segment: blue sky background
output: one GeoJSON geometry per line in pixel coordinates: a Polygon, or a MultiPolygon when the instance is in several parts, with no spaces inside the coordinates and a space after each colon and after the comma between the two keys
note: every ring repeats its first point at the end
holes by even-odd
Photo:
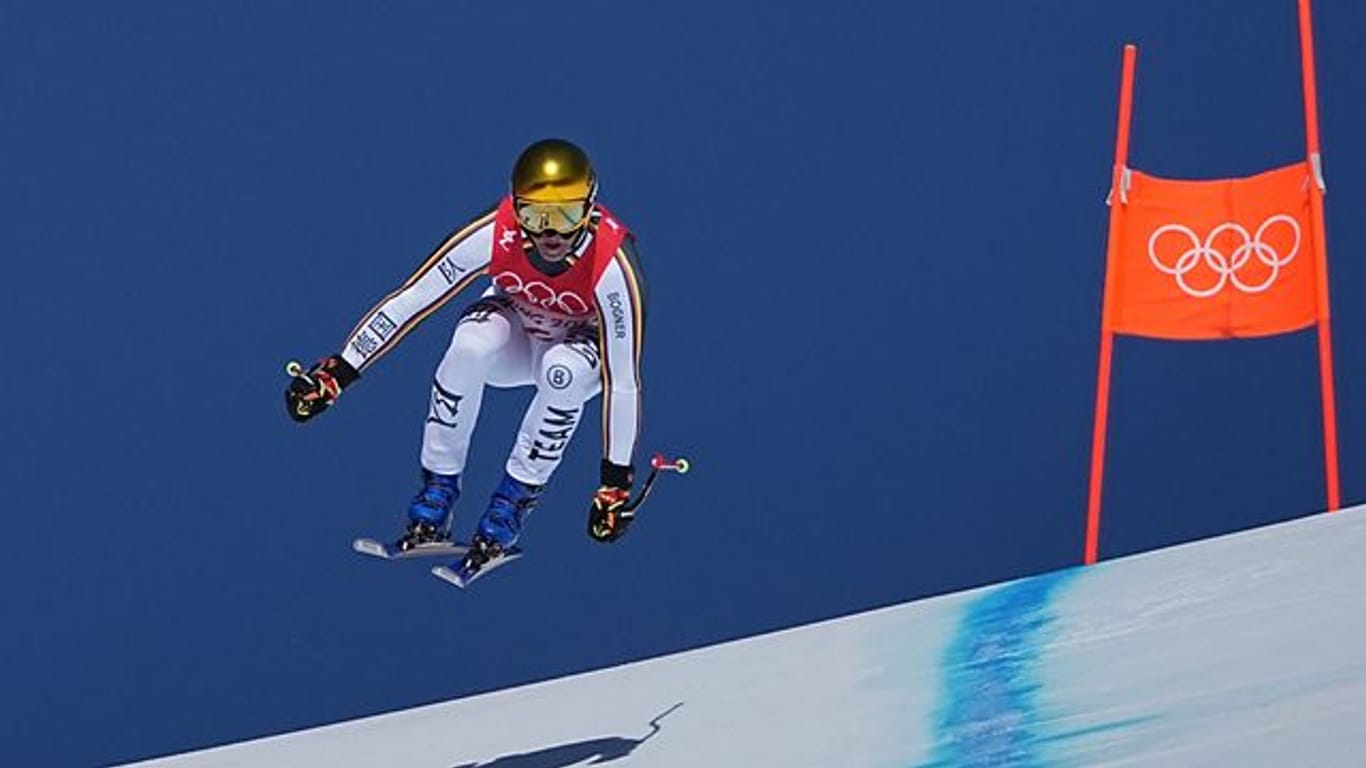
{"type": "MultiPolygon", "coordinates": [[[[799,3],[166,3],[66,3],[0,1],[0,239],[8,320],[0,382],[6,448],[0,451],[2,744],[13,765],[92,765],[148,757],[391,710],[651,656],[1076,563],[1081,557],[1109,180],[1121,44],[1140,43],[1131,164],[1162,176],[1246,175],[1302,158],[1304,145],[1293,0],[799,3]],[[389,566],[353,555],[351,538],[394,531],[414,486],[429,381],[463,297],[424,324],[321,419],[299,428],[282,413],[283,362],[334,352],[358,316],[409,274],[445,234],[503,193],[512,160],[523,145],[548,134],[573,138],[593,154],[607,204],[637,231],[650,293],[643,452],[680,451],[695,462],[693,475],[667,478],[624,543],[602,548],[582,534],[600,447],[596,429],[581,432],[523,539],[529,557],[463,595],[426,574],[426,564],[389,566]]],[[[1111,557],[1311,513],[1324,507],[1314,334],[1304,333],[1266,341],[1180,344],[1122,338],[1117,345],[1102,553],[1111,557]]],[[[1345,501],[1366,499],[1366,291],[1362,126],[1366,72],[1356,59],[1366,8],[1348,0],[1315,4],[1345,501]]],[[[468,473],[460,524],[471,526],[497,478],[529,392],[488,397],[468,473]]]]}

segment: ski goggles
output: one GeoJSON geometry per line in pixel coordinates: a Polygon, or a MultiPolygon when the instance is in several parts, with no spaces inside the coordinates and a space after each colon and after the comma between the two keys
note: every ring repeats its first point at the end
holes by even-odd
{"type": "Polygon", "coordinates": [[[533,234],[540,234],[550,230],[563,234],[570,234],[583,227],[587,221],[592,204],[587,200],[577,200],[557,202],[535,202],[519,200],[515,204],[516,215],[522,228],[533,234]]]}

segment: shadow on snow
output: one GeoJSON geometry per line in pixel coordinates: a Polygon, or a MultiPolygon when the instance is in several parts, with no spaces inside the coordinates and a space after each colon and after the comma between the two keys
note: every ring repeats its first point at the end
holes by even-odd
{"type": "Polygon", "coordinates": [[[635,739],[615,736],[598,738],[555,746],[533,752],[502,756],[488,763],[463,763],[453,768],[566,768],[592,758],[588,765],[598,765],[614,761],[628,756],[638,747],[661,731],[660,720],[684,704],[679,702],[650,721],[650,731],[643,738],[635,739]]]}

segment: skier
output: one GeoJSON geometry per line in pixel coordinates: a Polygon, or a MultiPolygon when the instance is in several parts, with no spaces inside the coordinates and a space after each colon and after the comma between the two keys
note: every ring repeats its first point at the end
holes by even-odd
{"type": "Polygon", "coordinates": [[[449,541],[453,507],[461,493],[461,476],[485,387],[536,387],[501,479],[458,567],[471,576],[512,548],[581,421],[586,401],[604,391],[602,480],[590,503],[588,533],[597,542],[613,542],[625,532],[634,473],[632,462],[641,420],[640,377],[644,300],[634,236],[597,198],[598,182],[587,154],[569,141],[548,138],[526,147],[513,166],[510,192],[497,205],[448,237],[409,279],[363,316],[341,348],[306,371],[297,370],[285,393],[288,413],[302,423],[327,409],[361,374],[425,318],[486,274],[493,282],[458,318],[449,347],[435,372],[421,446],[422,487],[407,506],[407,527],[396,543],[398,549],[449,541]]]}

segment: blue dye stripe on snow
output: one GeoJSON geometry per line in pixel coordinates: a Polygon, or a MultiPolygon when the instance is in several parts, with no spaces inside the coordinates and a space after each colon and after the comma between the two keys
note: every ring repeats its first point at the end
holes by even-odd
{"type": "Polygon", "coordinates": [[[1040,747],[1053,736],[1047,729],[1047,719],[1039,712],[1037,699],[1040,683],[1036,673],[1045,629],[1053,619],[1053,601],[1059,590],[1081,570],[1073,568],[1015,582],[990,590],[968,606],[943,661],[945,701],[937,716],[935,766],[1017,766],[1024,768],[1047,765],[1040,747]]]}

